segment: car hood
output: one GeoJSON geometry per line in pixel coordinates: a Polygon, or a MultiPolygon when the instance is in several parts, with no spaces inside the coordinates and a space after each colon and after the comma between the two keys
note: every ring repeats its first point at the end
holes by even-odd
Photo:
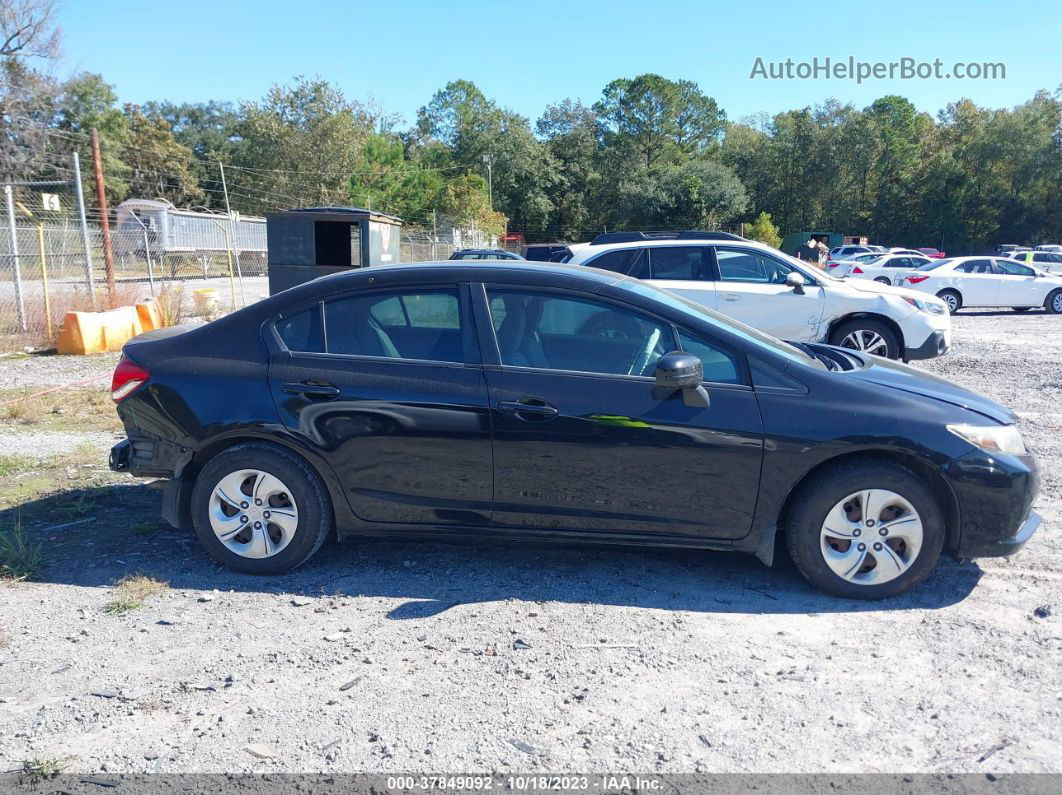
{"type": "Polygon", "coordinates": [[[868,365],[864,369],[849,371],[846,375],[870,383],[934,399],[976,412],[1002,424],[1012,424],[1015,419],[1012,412],[1000,404],[982,395],[959,386],[945,379],[928,374],[911,366],[878,357],[868,357],[868,365]]]}
{"type": "Polygon", "coordinates": [[[925,294],[911,289],[893,286],[867,279],[866,280],[854,279],[846,279],[845,284],[852,289],[864,293],[892,295],[901,297],[906,296],[914,298],[925,299],[925,294]]]}

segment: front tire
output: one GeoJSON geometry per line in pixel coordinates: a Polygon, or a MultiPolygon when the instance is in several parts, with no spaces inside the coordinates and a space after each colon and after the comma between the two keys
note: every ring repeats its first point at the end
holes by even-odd
{"type": "Polygon", "coordinates": [[[943,549],[945,534],[943,515],[938,502],[926,483],[906,467],[891,462],[872,460],[835,465],[813,476],[800,490],[787,510],[784,524],[788,549],[797,568],[812,585],[833,596],[871,600],[896,596],[920,584],[929,576],[943,549]]]}
{"type": "Polygon", "coordinates": [[[191,496],[192,518],[199,540],[211,557],[232,569],[256,575],[274,575],[290,571],[303,563],[319,550],[334,525],[332,506],[324,486],[316,472],[301,458],[279,446],[256,442],[235,445],[212,458],[198,475],[191,496]]]}
{"type": "Polygon", "coordinates": [[[946,289],[938,292],[937,297],[944,301],[948,308],[949,314],[954,314],[961,309],[963,302],[961,296],[957,291],[950,289],[946,289]]]}
{"type": "Polygon", "coordinates": [[[901,352],[901,345],[896,333],[883,322],[872,318],[848,320],[833,330],[829,337],[829,344],[877,355],[892,359],[899,359],[901,352]]]}
{"type": "Polygon", "coordinates": [[[1057,289],[1049,294],[1044,305],[1047,312],[1053,314],[1062,314],[1062,289],[1057,289]]]}

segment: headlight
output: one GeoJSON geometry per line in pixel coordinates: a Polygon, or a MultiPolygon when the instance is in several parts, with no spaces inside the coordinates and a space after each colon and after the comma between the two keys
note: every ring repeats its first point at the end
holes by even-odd
{"type": "Polygon", "coordinates": [[[1027,452],[1020,433],[1014,425],[1001,425],[985,426],[966,424],[950,424],[946,426],[948,430],[979,448],[989,452],[1017,455],[1023,455],[1027,452]]]}
{"type": "Polygon", "coordinates": [[[906,296],[901,296],[903,300],[920,311],[926,312],[930,314],[943,315],[946,311],[946,307],[943,302],[927,300],[906,296]]]}

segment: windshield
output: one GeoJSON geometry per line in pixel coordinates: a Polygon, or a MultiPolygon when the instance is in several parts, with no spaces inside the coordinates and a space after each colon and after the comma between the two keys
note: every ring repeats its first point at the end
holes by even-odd
{"type": "Polygon", "coordinates": [[[652,298],[682,312],[699,317],[720,326],[754,344],[768,348],[792,361],[796,361],[802,365],[815,367],[819,369],[827,369],[821,362],[803,350],[758,330],[687,299],[682,296],[631,277],[626,277],[620,282],[624,287],[638,294],[652,298]]]}

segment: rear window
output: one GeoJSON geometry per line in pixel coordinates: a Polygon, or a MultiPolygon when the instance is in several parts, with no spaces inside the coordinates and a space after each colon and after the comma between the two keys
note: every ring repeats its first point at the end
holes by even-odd
{"type": "Polygon", "coordinates": [[[953,259],[940,259],[927,262],[916,268],[917,271],[932,271],[944,265],[952,263],[953,259]]]}

